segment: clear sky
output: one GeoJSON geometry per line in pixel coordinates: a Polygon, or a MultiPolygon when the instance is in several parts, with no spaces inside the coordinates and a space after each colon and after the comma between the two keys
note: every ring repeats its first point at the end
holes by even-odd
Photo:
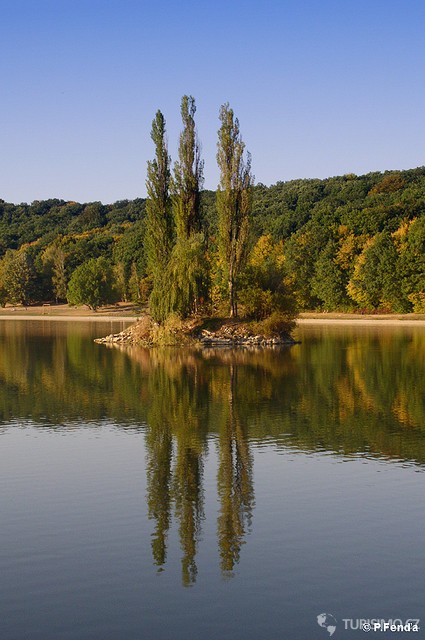
{"type": "Polygon", "coordinates": [[[175,161],[180,123],[180,101],[183,93],[195,96],[197,107],[197,122],[205,163],[205,187],[215,189],[219,178],[215,160],[219,106],[228,100],[239,119],[242,135],[252,155],[255,180],[268,185],[283,180],[415,167],[425,165],[425,0],[0,0],[0,198],[16,203],[56,197],[81,202],[99,200],[105,203],[145,196],[146,161],[154,155],[150,135],[151,122],[158,107],[167,119],[170,154],[175,161]]]}

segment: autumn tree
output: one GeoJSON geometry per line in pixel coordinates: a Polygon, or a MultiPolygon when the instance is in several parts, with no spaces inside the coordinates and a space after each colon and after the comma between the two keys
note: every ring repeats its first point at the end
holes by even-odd
{"type": "Polygon", "coordinates": [[[244,306],[245,315],[257,320],[264,320],[273,314],[276,321],[279,315],[282,324],[286,322],[290,325],[297,312],[295,302],[295,297],[286,277],[282,241],[274,242],[270,235],[263,235],[258,240],[250,253],[240,288],[240,299],[244,306]]]}
{"type": "Polygon", "coordinates": [[[222,123],[218,133],[218,145],[217,160],[220,171],[220,182],[217,193],[218,229],[218,237],[219,253],[227,282],[228,297],[231,317],[237,316],[237,285],[238,277],[245,263],[247,255],[249,232],[249,224],[252,200],[251,189],[253,182],[251,171],[251,159],[249,153],[245,161],[244,156],[245,145],[241,137],[238,121],[228,103],[221,106],[219,118],[222,123]]]}

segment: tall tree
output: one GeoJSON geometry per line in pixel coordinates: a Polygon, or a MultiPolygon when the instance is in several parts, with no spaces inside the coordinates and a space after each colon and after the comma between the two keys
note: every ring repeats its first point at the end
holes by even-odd
{"type": "Polygon", "coordinates": [[[220,182],[217,193],[218,227],[218,239],[220,258],[226,273],[231,318],[237,315],[237,278],[246,260],[247,255],[249,231],[249,224],[252,202],[251,188],[253,183],[253,178],[251,174],[251,158],[248,153],[246,162],[244,158],[245,145],[240,134],[239,123],[228,103],[220,108],[220,116],[221,126],[218,133],[218,145],[217,160],[220,171],[220,182]]]}
{"type": "Polygon", "coordinates": [[[165,320],[170,311],[169,283],[167,276],[168,265],[173,243],[173,225],[170,196],[170,159],[167,142],[165,120],[163,114],[158,110],[152,124],[151,137],[155,146],[155,159],[148,162],[147,177],[146,183],[148,198],[146,206],[146,233],[145,237],[146,255],[148,270],[152,277],[153,286],[150,298],[150,306],[153,317],[159,321],[165,320]]]}
{"type": "Polygon", "coordinates": [[[199,299],[202,294],[205,267],[204,252],[204,237],[201,231],[200,194],[203,183],[203,162],[200,157],[200,148],[194,118],[196,110],[194,97],[185,95],[182,99],[181,106],[181,113],[183,129],[180,135],[178,159],[174,166],[174,178],[172,182],[172,199],[176,236],[176,243],[173,250],[170,265],[172,309],[184,318],[197,308],[199,299]]]}
{"type": "Polygon", "coordinates": [[[180,135],[178,159],[174,166],[173,197],[173,207],[177,238],[188,238],[192,233],[200,231],[201,227],[200,218],[200,193],[203,183],[203,168],[204,164],[200,156],[200,146],[197,134],[194,117],[196,112],[195,99],[191,96],[184,95],[181,102],[181,114],[183,125],[183,129],[180,135]]]}

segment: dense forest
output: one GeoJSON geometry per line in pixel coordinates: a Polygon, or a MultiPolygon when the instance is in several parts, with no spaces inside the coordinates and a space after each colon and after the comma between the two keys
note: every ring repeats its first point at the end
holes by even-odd
{"type": "MultiPolygon", "coordinates": [[[[376,172],[361,176],[350,174],[323,180],[309,179],[281,182],[269,187],[259,183],[252,188],[251,218],[248,256],[245,267],[238,276],[241,308],[249,310],[261,281],[263,300],[266,293],[283,284],[287,295],[295,299],[299,309],[345,310],[403,312],[425,312],[425,167],[402,171],[376,172]]],[[[152,275],[149,269],[146,226],[147,215],[146,200],[122,201],[107,205],[97,202],[83,204],[53,199],[13,205],[0,200],[0,303],[25,304],[54,300],[81,303],[81,283],[89,283],[98,273],[102,273],[103,291],[94,301],[84,301],[95,308],[100,303],[121,300],[147,302],[152,290],[152,275]]],[[[218,220],[216,195],[213,191],[200,190],[200,212],[211,282],[212,304],[218,305],[220,284],[214,282],[214,263],[219,259],[217,250],[218,220]]]]}

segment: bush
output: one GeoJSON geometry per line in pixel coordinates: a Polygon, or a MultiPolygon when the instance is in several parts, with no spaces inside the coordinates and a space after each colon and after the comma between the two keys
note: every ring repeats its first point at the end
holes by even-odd
{"type": "Polygon", "coordinates": [[[267,338],[270,337],[278,337],[284,335],[289,335],[294,328],[296,323],[292,317],[278,311],[274,311],[273,313],[263,320],[254,324],[253,327],[254,331],[258,334],[263,335],[267,338]]]}

